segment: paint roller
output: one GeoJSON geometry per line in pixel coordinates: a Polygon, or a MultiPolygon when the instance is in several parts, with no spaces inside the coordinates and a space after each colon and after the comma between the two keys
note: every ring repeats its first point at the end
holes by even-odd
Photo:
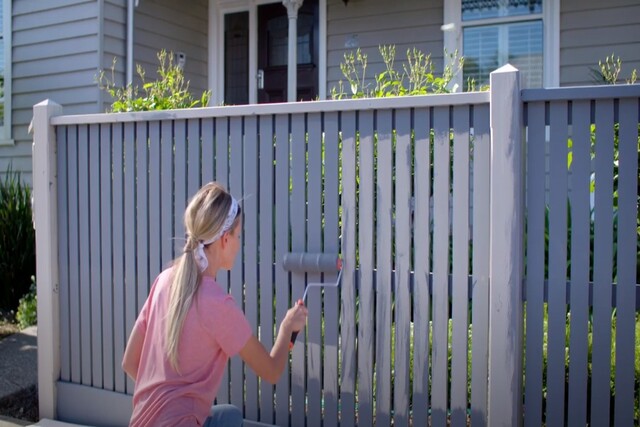
{"type": "MultiPolygon", "coordinates": [[[[339,271],[338,276],[335,282],[316,282],[308,283],[303,294],[302,298],[298,300],[298,304],[303,305],[305,304],[307,292],[312,287],[338,287],[342,272],[342,261],[337,254],[297,252],[299,253],[286,253],[283,259],[283,268],[288,271],[301,274],[308,273],[323,273],[339,271]]],[[[291,349],[294,344],[299,331],[292,333],[291,339],[289,347],[291,349]]]]}

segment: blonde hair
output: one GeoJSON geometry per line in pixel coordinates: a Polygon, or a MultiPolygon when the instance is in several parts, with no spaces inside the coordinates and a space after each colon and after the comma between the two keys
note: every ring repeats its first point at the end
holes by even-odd
{"type": "MultiPolygon", "coordinates": [[[[233,203],[232,196],[218,183],[212,182],[203,186],[191,199],[185,211],[184,220],[187,238],[183,254],[174,261],[174,270],[170,292],[168,310],[166,320],[166,352],[170,363],[175,371],[179,372],[178,348],[184,321],[200,285],[202,274],[198,266],[195,256],[195,251],[199,243],[209,241],[221,230],[233,203]]],[[[230,230],[234,229],[240,216],[240,207],[238,211],[230,230]]]]}

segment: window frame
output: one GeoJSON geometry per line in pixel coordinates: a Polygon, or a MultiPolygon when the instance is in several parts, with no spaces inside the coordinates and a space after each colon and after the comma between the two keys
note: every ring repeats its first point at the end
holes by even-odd
{"type": "MultiPolygon", "coordinates": [[[[543,0],[543,10],[542,14],[516,16],[501,18],[490,18],[478,20],[462,21],[462,0],[444,0],[443,20],[444,24],[441,28],[444,35],[444,50],[448,53],[445,57],[446,63],[452,66],[449,55],[456,51],[464,57],[462,36],[464,28],[477,26],[480,22],[484,25],[510,23],[529,21],[535,19],[542,19],[543,27],[543,87],[547,88],[559,86],[559,77],[560,73],[559,62],[560,48],[559,50],[560,16],[559,0],[543,0]]],[[[458,92],[463,86],[463,79],[462,70],[452,78],[451,86],[458,84],[458,92]]]]}
{"type": "Polygon", "coordinates": [[[11,134],[12,127],[12,95],[11,91],[12,85],[12,62],[11,58],[12,44],[12,0],[2,0],[3,14],[3,30],[4,56],[4,118],[3,123],[0,127],[0,146],[11,146],[15,144],[11,134]]]}

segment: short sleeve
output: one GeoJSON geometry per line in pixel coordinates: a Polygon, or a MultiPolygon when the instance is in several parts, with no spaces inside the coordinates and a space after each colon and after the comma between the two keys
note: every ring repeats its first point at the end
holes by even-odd
{"type": "Polygon", "coordinates": [[[134,325],[134,329],[138,329],[139,332],[146,333],[148,319],[150,308],[154,296],[157,283],[158,283],[159,277],[155,279],[149,294],[138,316],[134,325]]]}
{"type": "Polygon", "coordinates": [[[240,310],[232,296],[227,295],[218,306],[214,316],[215,322],[215,331],[214,336],[221,348],[228,357],[231,357],[238,353],[246,344],[252,335],[252,330],[244,313],[240,310]]]}

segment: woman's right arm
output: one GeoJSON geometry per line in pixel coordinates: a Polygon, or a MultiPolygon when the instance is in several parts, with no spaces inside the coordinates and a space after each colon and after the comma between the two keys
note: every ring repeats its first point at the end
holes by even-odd
{"type": "Polygon", "coordinates": [[[244,347],[240,350],[239,354],[243,361],[248,364],[257,375],[274,385],[277,382],[284,370],[288,358],[289,346],[292,332],[301,330],[305,326],[307,315],[307,309],[304,305],[297,305],[289,309],[284,319],[281,324],[276,341],[270,353],[268,353],[262,344],[256,337],[252,335],[244,347]]]}

